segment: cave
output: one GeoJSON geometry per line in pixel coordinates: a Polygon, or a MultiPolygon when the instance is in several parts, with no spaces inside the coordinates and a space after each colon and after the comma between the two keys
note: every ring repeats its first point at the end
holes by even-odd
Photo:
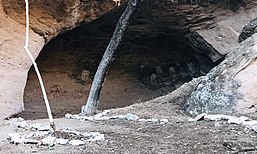
{"type": "MultiPolygon", "coordinates": [[[[106,80],[102,90],[100,99],[99,110],[121,107],[150,100],[173,91],[184,83],[190,81],[194,78],[205,75],[211,69],[218,64],[222,56],[214,49],[202,38],[183,23],[183,16],[177,16],[173,17],[168,21],[154,12],[155,10],[143,5],[135,14],[130,25],[126,31],[123,39],[118,49],[117,55],[108,72],[106,80]]],[[[117,21],[123,11],[124,7],[114,10],[89,23],[83,23],[77,27],[56,37],[45,45],[36,60],[42,74],[54,117],[62,117],[67,113],[79,113],[82,107],[86,102],[87,98],[93,78],[104,51],[109,42],[117,21]]],[[[29,72],[26,86],[24,94],[24,102],[25,108],[23,112],[18,115],[27,119],[46,118],[47,115],[43,98],[36,75],[32,66],[29,72]]]]}

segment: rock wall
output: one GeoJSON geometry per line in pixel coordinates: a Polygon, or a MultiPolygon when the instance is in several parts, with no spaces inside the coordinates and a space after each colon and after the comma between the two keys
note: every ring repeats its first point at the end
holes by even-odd
{"type": "Polygon", "coordinates": [[[255,34],[235,48],[231,50],[223,62],[213,69],[205,76],[197,87],[192,94],[185,105],[186,110],[191,114],[197,114],[205,112],[208,113],[215,113],[236,114],[238,115],[243,114],[256,113],[256,102],[257,98],[256,91],[257,82],[256,77],[257,72],[256,70],[257,64],[256,60],[257,56],[257,35],[255,34]]]}
{"type": "MultiPolygon", "coordinates": [[[[170,1],[150,1],[144,1],[143,14],[148,14],[151,18],[144,20],[138,20],[139,25],[143,22],[144,26],[130,27],[138,30],[133,35],[140,35],[147,33],[149,38],[160,32],[153,30],[151,26],[160,27],[164,25],[168,27],[160,33],[168,34],[173,37],[175,41],[182,38],[180,36],[191,33],[196,34],[189,38],[196,38],[198,42],[193,39],[188,39],[185,44],[195,48],[201,54],[206,55],[214,61],[221,59],[223,55],[227,54],[230,48],[239,44],[237,42],[239,33],[246,23],[253,19],[257,9],[254,1],[246,0],[243,6],[236,5],[236,9],[231,9],[228,4],[218,3],[214,4],[208,1],[197,4],[173,3],[166,4],[170,1]],[[155,24],[149,25],[148,22],[152,22],[155,24]],[[175,31],[178,35],[173,35],[175,31]]],[[[30,61],[23,49],[25,24],[24,5],[24,1],[16,0],[0,0],[0,19],[1,23],[0,30],[1,34],[0,39],[0,57],[1,63],[0,68],[1,74],[0,91],[0,103],[3,104],[0,113],[0,119],[4,118],[21,111],[23,108],[23,93],[27,77],[27,73],[31,65],[30,61]]],[[[30,48],[36,58],[43,46],[53,38],[59,34],[69,30],[77,26],[82,22],[89,23],[117,6],[116,2],[109,0],[104,1],[96,0],[30,0],[30,17],[31,21],[30,48]]]]}
{"type": "MultiPolygon", "coordinates": [[[[100,1],[98,0],[87,0],[83,1],[79,0],[33,0],[29,1],[30,13],[30,26],[33,31],[45,38],[47,43],[51,38],[53,38],[62,32],[70,30],[77,26],[82,22],[88,23],[96,19],[107,12],[111,11],[115,7],[117,6],[115,1],[111,0],[100,1]]],[[[15,0],[7,0],[9,1],[2,0],[3,9],[7,16],[8,16],[20,24],[24,25],[25,21],[25,1],[15,0]]]]}
{"type": "Polygon", "coordinates": [[[244,5],[240,7],[235,11],[227,9],[228,10],[220,10],[220,8],[213,11],[218,12],[215,16],[216,21],[214,25],[213,23],[213,27],[206,29],[201,29],[197,30],[197,33],[202,36],[205,40],[215,48],[220,54],[225,55],[233,48],[239,45],[238,40],[238,38],[241,32],[245,25],[255,18],[256,18],[257,9],[255,1],[244,0],[245,4],[244,5]]]}
{"type": "MultiPolygon", "coordinates": [[[[0,101],[1,105],[0,114],[0,120],[22,111],[23,107],[23,94],[27,78],[27,74],[32,64],[29,58],[23,48],[23,46],[25,39],[25,6],[24,1],[16,0],[0,0],[0,19],[1,23],[0,30],[1,35],[0,38],[0,80],[0,101]]],[[[111,0],[103,1],[93,1],[67,0],[35,0],[30,2],[30,12],[31,26],[29,47],[35,58],[36,58],[46,42],[60,33],[73,28],[83,21],[89,22],[97,18],[117,6],[115,2],[111,0]]]]}

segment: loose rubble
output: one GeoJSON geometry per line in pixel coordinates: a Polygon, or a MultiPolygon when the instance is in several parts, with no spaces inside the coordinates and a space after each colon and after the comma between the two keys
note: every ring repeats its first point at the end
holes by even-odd
{"type": "Polygon", "coordinates": [[[69,139],[67,139],[57,138],[56,141],[56,143],[62,145],[66,145],[69,141],[69,139]]]}
{"type": "Polygon", "coordinates": [[[168,119],[154,119],[156,118],[143,119],[136,115],[129,113],[125,115],[118,115],[106,116],[109,112],[110,114],[110,110],[106,110],[101,113],[97,114],[93,116],[86,116],[78,114],[74,114],[74,115],[68,113],[64,116],[67,118],[72,119],[76,119],[82,121],[102,121],[114,119],[126,120],[130,121],[147,122],[152,122],[157,123],[164,124],[168,123],[168,119]]]}
{"type": "Polygon", "coordinates": [[[86,143],[80,140],[72,140],[68,143],[75,146],[77,146],[82,145],[86,143]]]}
{"type": "MultiPolygon", "coordinates": [[[[29,124],[22,118],[15,118],[5,123],[6,125],[10,125],[18,128],[24,130],[20,132],[9,133],[8,138],[10,143],[17,144],[36,144],[41,145],[54,146],[55,144],[64,145],[68,144],[76,146],[82,145],[87,142],[102,141],[105,139],[105,135],[100,133],[96,132],[83,133],[72,129],[73,128],[67,128],[60,130],[54,132],[50,126],[43,126],[39,123],[29,124]]],[[[155,118],[143,119],[136,115],[129,113],[125,115],[118,115],[106,116],[111,110],[106,110],[93,116],[89,116],[66,114],[65,116],[66,118],[75,119],[82,121],[101,121],[115,119],[133,121],[143,122],[158,123],[162,125],[168,123],[169,119],[157,119],[155,118]]]]}
{"type": "Polygon", "coordinates": [[[68,144],[73,145],[82,145],[86,143],[87,142],[102,141],[105,139],[105,135],[98,132],[90,132],[84,133],[74,130],[71,129],[73,128],[67,128],[59,130],[58,129],[55,133],[50,127],[51,126],[42,126],[42,125],[38,123],[32,124],[28,124],[24,119],[18,118],[16,118],[4,124],[7,125],[13,126],[17,128],[16,131],[18,132],[9,133],[8,136],[8,140],[13,144],[33,144],[50,146],[54,146],[55,144],[64,145],[68,144]]]}
{"type": "Polygon", "coordinates": [[[24,137],[17,133],[9,133],[8,135],[8,139],[9,138],[11,143],[18,144],[23,143],[25,139],[24,137]]]}
{"type": "Polygon", "coordinates": [[[237,116],[221,115],[223,114],[219,115],[209,115],[205,113],[203,113],[199,115],[194,118],[191,118],[187,120],[190,122],[194,122],[202,120],[209,121],[217,121],[224,120],[228,122],[230,124],[236,124],[241,125],[254,131],[257,132],[257,120],[252,120],[248,117],[243,116],[237,117],[237,116]]]}
{"type": "Polygon", "coordinates": [[[43,145],[47,145],[52,146],[55,144],[56,137],[48,136],[44,138],[41,140],[41,141],[43,145]]]}

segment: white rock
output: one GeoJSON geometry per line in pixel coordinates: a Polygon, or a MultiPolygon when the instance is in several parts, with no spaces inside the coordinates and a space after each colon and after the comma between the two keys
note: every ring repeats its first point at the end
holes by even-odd
{"type": "Polygon", "coordinates": [[[93,121],[94,119],[94,117],[92,116],[80,116],[82,117],[78,120],[87,121],[93,121]]]}
{"type": "Polygon", "coordinates": [[[41,144],[53,146],[55,143],[55,141],[56,137],[48,136],[46,137],[40,141],[43,143],[41,144]]]}
{"type": "Polygon", "coordinates": [[[19,122],[20,121],[24,121],[24,118],[20,117],[18,117],[19,122]]]}
{"type": "Polygon", "coordinates": [[[104,116],[102,117],[101,117],[97,120],[101,121],[105,121],[111,119],[111,117],[104,116]]]}
{"type": "Polygon", "coordinates": [[[105,138],[104,134],[102,134],[98,132],[92,132],[88,133],[85,133],[81,135],[86,136],[90,138],[86,141],[103,141],[105,138]]]}
{"type": "Polygon", "coordinates": [[[24,142],[25,138],[24,137],[17,133],[10,133],[8,134],[8,138],[9,138],[11,143],[18,144],[20,144],[24,142]]]}
{"type": "Polygon", "coordinates": [[[106,115],[111,111],[109,110],[104,110],[104,111],[93,116],[93,119],[98,120],[102,120],[104,119],[100,118],[106,115]]]}
{"type": "Polygon", "coordinates": [[[252,128],[251,129],[255,132],[257,132],[257,126],[255,125],[250,127],[252,128]]]}
{"type": "Polygon", "coordinates": [[[200,120],[205,118],[204,117],[208,114],[205,113],[203,113],[199,115],[192,119],[191,117],[188,121],[191,122],[195,122],[200,120]]]}
{"type": "Polygon", "coordinates": [[[205,120],[209,121],[208,120],[212,121],[223,120],[227,120],[231,118],[234,118],[234,116],[222,115],[205,115],[204,117],[204,121],[205,120]]]}
{"type": "Polygon", "coordinates": [[[32,132],[24,137],[27,139],[32,138],[35,134],[35,132],[32,132]]]}
{"type": "Polygon", "coordinates": [[[194,120],[194,118],[190,118],[189,117],[188,122],[193,122],[194,120]]]}
{"type": "Polygon", "coordinates": [[[85,136],[89,137],[96,136],[100,134],[99,132],[88,132],[84,133],[81,135],[85,136]]]}
{"type": "Polygon", "coordinates": [[[147,120],[145,119],[138,119],[139,122],[147,122],[147,120]]]}
{"type": "Polygon", "coordinates": [[[97,141],[101,141],[105,140],[104,134],[100,134],[100,132],[98,135],[92,136],[88,139],[86,140],[90,142],[97,141]]]}
{"type": "Polygon", "coordinates": [[[126,115],[114,115],[109,118],[111,119],[126,119],[126,115]]]}
{"type": "Polygon", "coordinates": [[[33,129],[38,129],[42,126],[41,125],[40,123],[34,123],[36,124],[32,124],[29,126],[33,129]]]}
{"type": "Polygon", "coordinates": [[[241,124],[246,127],[248,126],[249,127],[253,126],[257,126],[257,120],[253,120],[249,121],[245,121],[241,124]]]}
{"type": "Polygon", "coordinates": [[[244,116],[240,116],[242,117],[235,117],[228,119],[228,123],[231,124],[241,124],[245,121],[250,119],[249,118],[244,116]]]}
{"type": "Polygon", "coordinates": [[[64,145],[68,143],[70,141],[67,139],[58,138],[57,140],[56,138],[56,143],[59,144],[64,145]]]}
{"type": "Polygon", "coordinates": [[[106,114],[110,113],[110,110],[104,110],[102,113],[103,116],[108,115],[106,114]]]}
{"type": "Polygon", "coordinates": [[[130,113],[126,115],[126,120],[134,121],[139,119],[139,116],[132,114],[131,115],[130,113]]]}
{"type": "Polygon", "coordinates": [[[72,114],[66,113],[65,116],[67,118],[72,118],[72,114]]]}
{"type": "Polygon", "coordinates": [[[28,126],[26,121],[23,121],[17,126],[21,128],[26,128],[28,126]]]}
{"type": "Polygon", "coordinates": [[[160,119],[160,124],[164,124],[168,123],[168,119],[160,119]]]}
{"type": "Polygon", "coordinates": [[[39,137],[41,137],[49,135],[49,132],[47,131],[39,131],[41,132],[38,131],[36,132],[35,132],[34,136],[39,137]]]}
{"type": "Polygon", "coordinates": [[[12,125],[10,126],[16,125],[17,127],[17,123],[21,124],[19,123],[25,120],[24,119],[20,117],[18,118],[13,118],[9,120],[4,124],[7,125],[12,125]]]}
{"type": "Polygon", "coordinates": [[[95,115],[94,114],[93,119],[98,119],[104,115],[101,113],[99,113],[95,115]]]}
{"type": "Polygon", "coordinates": [[[158,122],[160,120],[156,119],[152,118],[153,119],[146,119],[147,122],[158,122]]]}
{"type": "Polygon", "coordinates": [[[75,146],[77,146],[85,144],[85,142],[80,140],[72,140],[68,143],[75,146]]]}

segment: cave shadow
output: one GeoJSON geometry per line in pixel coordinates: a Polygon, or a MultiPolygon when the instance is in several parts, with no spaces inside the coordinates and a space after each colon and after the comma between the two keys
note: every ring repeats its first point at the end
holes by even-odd
{"type": "MultiPolygon", "coordinates": [[[[188,44],[188,39],[184,36],[191,32],[182,27],[174,26],[170,26],[165,20],[158,17],[147,7],[141,7],[134,17],[132,22],[126,31],[124,37],[118,49],[117,55],[108,72],[106,80],[101,95],[99,107],[100,110],[125,106],[149,100],[173,91],[184,83],[190,81],[194,78],[204,75],[217,64],[211,60],[211,58],[201,52],[197,51],[188,44]]],[[[81,107],[85,104],[92,80],[105,49],[108,44],[117,21],[124,8],[120,8],[111,12],[88,24],[83,24],[76,28],[57,37],[51,41],[45,46],[36,60],[40,69],[44,81],[54,117],[62,117],[67,113],[79,113],[81,107]]],[[[27,119],[46,118],[47,115],[43,99],[36,76],[32,66],[29,72],[24,95],[25,110],[19,115],[27,119]]]]}

